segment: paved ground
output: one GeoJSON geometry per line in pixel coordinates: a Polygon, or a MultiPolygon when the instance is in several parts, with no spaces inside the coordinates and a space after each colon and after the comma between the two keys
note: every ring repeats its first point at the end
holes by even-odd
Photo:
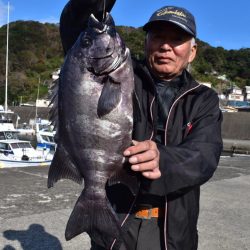
{"type": "MultiPolygon", "coordinates": [[[[85,235],[79,236],[68,242],[65,241],[64,236],[65,226],[73,206],[82,188],[70,181],[66,180],[60,182],[53,188],[49,190],[46,188],[47,174],[48,168],[22,168],[0,169],[0,250],[61,250],[89,250],[89,238],[85,235]]],[[[245,250],[250,249],[250,170],[250,157],[222,157],[217,171],[213,178],[206,184],[202,187],[201,198],[201,209],[199,223],[199,233],[200,237],[199,250],[245,250]]]]}

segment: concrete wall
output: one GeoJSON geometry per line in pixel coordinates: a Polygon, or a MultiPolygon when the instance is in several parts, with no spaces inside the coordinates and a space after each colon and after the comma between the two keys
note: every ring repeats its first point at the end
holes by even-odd
{"type": "MultiPolygon", "coordinates": [[[[13,107],[9,107],[10,111],[11,110],[20,117],[20,121],[19,119],[18,124],[26,123],[29,124],[30,119],[33,119],[34,121],[36,114],[36,109],[35,107],[25,106],[15,106],[13,107]]],[[[49,119],[49,112],[50,108],[44,107],[37,107],[37,117],[43,119],[49,119]]],[[[16,123],[16,121],[13,122],[16,123]]]]}
{"type": "MultiPolygon", "coordinates": [[[[225,139],[246,140],[250,140],[250,112],[238,112],[234,113],[223,113],[222,133],[222,137],[225,139]]],[[[24,122],[28,123],[30,119],[34,119],[35,117],[35,107],[32,107],[24,106],[22,107],[10,107],[10,109],[19,115],[21,119],[19,120],[19,124],[24,123],[24,122]]],[[[48,119],[49,117],[49,112],[50,108],[43,108],[41,107],[37,109],[38,117],[44,119],[48,119]]]]}
{"type": "Polygon", "coordinates": [[[222,137],[226,139],[245,140],[250,140],[250,112],[238,112],[234,113],[223,113],[222,133],[222,137]]]}

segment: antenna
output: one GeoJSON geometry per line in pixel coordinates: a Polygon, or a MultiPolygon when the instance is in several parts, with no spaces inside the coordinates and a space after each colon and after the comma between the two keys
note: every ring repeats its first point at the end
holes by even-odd
{"type": "Polygon", "coordinates": [[[8,3],[8,10],[7,27],[7,31],[6,52],[6,73],[5,90],[5,104],[4,109],[6,113],[8,109],[8,95],[7,97],[8,93],[8,57],[9,41],[9,1],[8,3]]]}

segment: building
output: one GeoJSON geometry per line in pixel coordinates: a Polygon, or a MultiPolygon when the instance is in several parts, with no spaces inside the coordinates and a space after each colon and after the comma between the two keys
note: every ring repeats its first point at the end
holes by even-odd
{"type": "Polygon", "coordinates": [[[36,102],[36,107],[49,107],[50,101],[45,99],[37,99],[36,102]]]}
{"type": "Polygon", "coordinates": [[[230,101],[244,101],[244,96],[242,90],[243,89],[238,88],[240,87],[234,86],[235,87],[231,88],[228,94],[228,98],[226,98],[230,101]]]}

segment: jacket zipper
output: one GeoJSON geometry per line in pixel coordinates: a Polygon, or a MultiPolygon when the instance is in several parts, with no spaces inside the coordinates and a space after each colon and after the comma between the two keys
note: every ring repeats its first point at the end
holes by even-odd
{"type": "Polygon", "coordinates": [[[167,130],[169,121],[170,115],[173,109],[173,108],[175,105],[183,96],[197,88],[201,86],[200,84],[196,86],[195,87],[190,89],[186,91],[177,98],[171,106],[171,108],[170,108],[166,123],[165,130],[165,147],[167,144],[167,130]]]}
{"type": "MultiPolygon", "coordinates": [[[[177,98],[171,106],[171,108],[170,108],[166,123],[165,130],[165,147],[167,144],[167,132],[169,121],[170,115],[173,109],[173,108],[176,104],[183,96],[197,88],[201,86],[200,84],[196,86],[195,87],[190,89],[186,91],[177,98]]],[[[167,214],[168,208],[167,197],[166,195],[165,211],[164,228],[164,237],[165,249],[167,250],[167,214]]]]}
{"type": "Polygon", "coordinates": [[[155,100],[155,96],[154,96],[151,102],[150,109],[150,115],[152,123],[153,129],[152,128],[152,133],[150,137],[150,140],[152,140],[154,133],[154,126],[153,111],[152,110],[153,104],[155,100]]]}

